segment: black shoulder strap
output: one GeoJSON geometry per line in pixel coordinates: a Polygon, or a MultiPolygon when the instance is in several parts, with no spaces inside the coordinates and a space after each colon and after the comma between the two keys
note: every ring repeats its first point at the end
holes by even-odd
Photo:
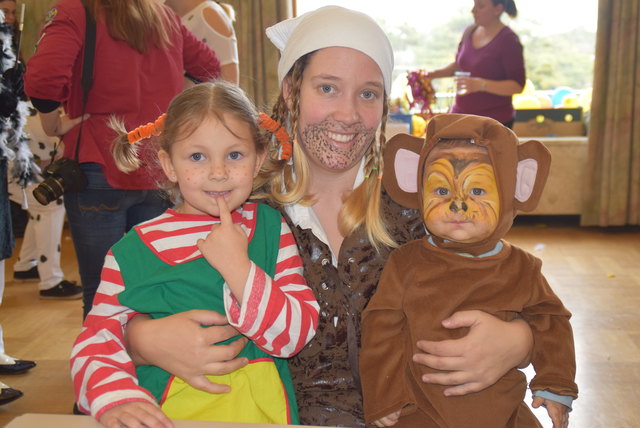
{"type": "MultiPolygon", "coordinates": [[[[86,24],[83,62],[81,82],[83,90],[82,110],[81,117],[85,115],[85,110],[88,94],[93,84],[93,72],[95,52],[96,36],[96,24],[95,20],[89,11],[84,1],[81,1],[85,10],[86,24]]],[[[84,121],[81,122],[75,149],[75,160],[79,162],[79,149],[84,121]]]]}
{"type": "Polygon", "coordinates": [[[82,77],[81,81],[83,89],[83,103],[86,103],[88,93],[92,86],[93,82],[93,67],[95,54],[96,32],[96,23],[83,1],[83,5],[85,9],[86,23],[85,41],[84,50],[84,58],[82,72],[82,77]]]}

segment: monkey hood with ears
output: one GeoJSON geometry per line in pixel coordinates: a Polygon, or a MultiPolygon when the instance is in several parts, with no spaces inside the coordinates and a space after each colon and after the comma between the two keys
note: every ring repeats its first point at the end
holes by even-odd
{"type": "Polygon", "coordinates": [[[493,119],[479,116],[456,114],[444,114],[436,116],[429,121],[424,139],[404,134],[398,134],[389,141],[385,151],[383,183],[387,191],[394,200],[403,206],[422,210],[424,175],[427,156],[440,140],[467,139],[472,143],[486,148],[494,170],[500,201],[500,211],[498,223],[494,232],[488,237],[478,243],[466,244],[449,241],[433,236],[434,241],[439,247],[476,255],[482,254],[493,249],[510,228],[517,211],[531,211],[536,207],[544,187],[549,171],[551,159],[550,153],[541,142],[532,140],[520,145],[516,135],[509,129],[493,119]]]}

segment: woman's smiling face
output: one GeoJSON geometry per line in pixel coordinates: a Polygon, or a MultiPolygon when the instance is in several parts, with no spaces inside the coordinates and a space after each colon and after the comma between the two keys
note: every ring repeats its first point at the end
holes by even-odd
{"type": "Polygon", "coordinates": [[[339,171],[347,170],[357,166],[374,139],[383,112],[384,90],[383,76],[377,64],[367,55],[354,49],[341,47],[332,47],[322,49],[312,54],[304,71],[300,90],[298,126],[298,141],[313,167],[339,171]]]}

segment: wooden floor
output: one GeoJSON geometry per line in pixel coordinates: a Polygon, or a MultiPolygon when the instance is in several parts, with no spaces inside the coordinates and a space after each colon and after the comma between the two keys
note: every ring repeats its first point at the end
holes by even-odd
{"type": "MultiPolygon", "coordinates": [[[[555,219],[523,217],[508,235],[509,240],[540,257],[544,263],[543,270],[554,289],[573,313],[572,322],[575,334],[577,357],[577,380],[581,397],[575,402],[569,426],[580,428],[619,428],[640,427],[640,228],[578,228],[570,221],[559,222],[555,219]]],[[[26,412],[45,413],[71,413],[73,396],[68,367],[68,357],[71,345],[79,330],[82,314],[80,301],[48,301],[38,299],[36,283],[15,283],[11,281],[13,260],[9,258],[5,265],[6,290],[0,312],[0,321],[3,325],[7,352],[13,356],[37,361],[38,365],[28,375],[4,376],[1,380],[25,393],[24,397],[0,408],[0,427],[16,416],[26,412]]],[[[63,242],[63,268],[68,279],[79,280],[71,240],[66,233],[63,242]]],[[[545,410],[535,411],[545,427],[551,427],[545,410]]]]}
{"type": "MultiPolygon", "coordinates": [[[[6,259],[5,264],[5,290],[0,312],[0,320],[3,330],[6,353],[14,357],[36,361],[38,365],[26,374],[0,377],[1,381],[24,392],[24,396],[16,401],[0,407],[0,426],[4,426],[15,417],[24,413],[72,413],[74,398],[69,372],[68,360],[72,344],[79,332],[82,321],[82,300],[57,301],[39,299],[37,282],[18,283],[12,281],[14,259],[6,259]]],[[[80,283],[72,241],[66,229],[62,241],[62,266],[66,279],[80,283]]],[[[14,258],[19,248],[22,239],[18,239],[14,258]]]]}

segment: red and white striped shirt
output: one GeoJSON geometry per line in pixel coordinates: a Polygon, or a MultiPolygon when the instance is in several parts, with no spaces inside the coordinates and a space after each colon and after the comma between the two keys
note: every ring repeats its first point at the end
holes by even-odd
{"type": "MultiPolygon", "coordinates": [[[[296,354],[311,340],[317,327],[319,306],[302,275],[303,267],[294,238],[284,219],[281,223],[279,250],[274,278],[269,277],[265,272],[253,263],[246,283],[242,302],[237,302],[226,283],[223,290],[225,311],[230,324],[266,352],[274,356],[286,358],[296,354]]],[[[103,412],[114,406],[130,401],[146,401],[157,404],[149,392],[138,385],[134,365],[124,346],[123,334],[126,323],[138,313],[118,302],[118,295],[125,287],[119,266],[110,250],[106,257],[100,285],[95,296],[93,306],[72,349],[71,370],[77,401],[80,409],[99,418],[103,412]]],[[[202,257],[196,245],[197,241],[206,237],[218,219],[210,216],[182,214],[169,210],[160,216],[136,226],[136,231],[144,243],[164,262],[175,265],[202,257]]],[[[248,203],[232,213],[234,223],[240,224],[251,241],[256,222],[257,204],[248,203]]]]}

